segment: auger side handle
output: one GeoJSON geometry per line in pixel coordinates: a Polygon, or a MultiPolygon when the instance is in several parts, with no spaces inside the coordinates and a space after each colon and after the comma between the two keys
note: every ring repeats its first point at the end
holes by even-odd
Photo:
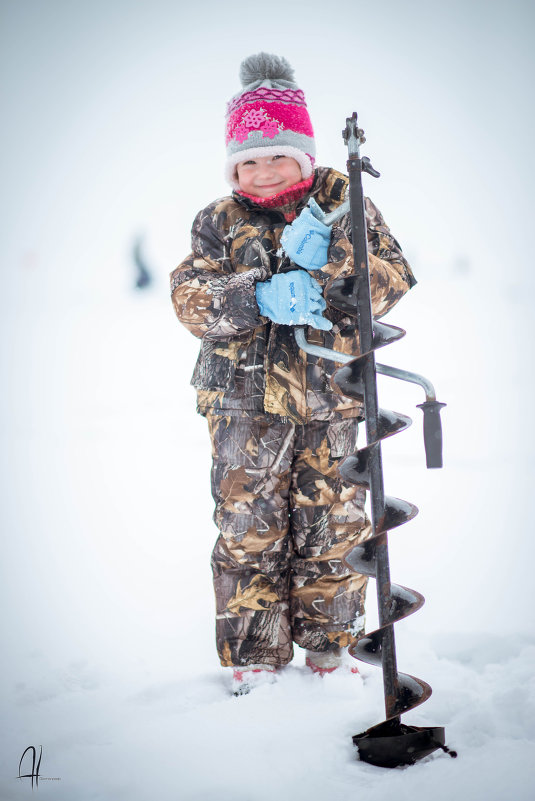
{"type": "MultiPolygon", "coordinates": [[[[442,448],[442,431],[440,411],[446,404],[437,401],[434,387],[430,381],[420,374],[387,365],[376,363],[376,372],[396,379],[420,385],[426,393],[426,401],[416,406],[423,410],[423,423],[424,445],[426,457],[426,465],[428,469],[439,468],[443,467],[442,448]]],[[[332,349],[310,343],[306,338],[304,326],[296,326],[294,330],[295,338],[299,348],[310,354],[337,362],[346,364],[354,360],[355,356],[342,353],[332,349]]]]}
{"type": "Polygon", "coordinates": [[[437,401],[434,387],[429,380],[418,374],[382,364],[376,364],[376,372],[404,381],[418,384],[423,387],[426,394],[426,401],[416,406],[423,410],[423,425],[424,445],[426,457],[426,468],[431,469],[443,467],[442,448],[442,431],[440,411],[447,404],[437,401]]]}
{"type": "Polygon", "coordinates": [[[442,451],[442,430],[440,414],[441,408],[447,405],[434,400],[429,400],[417,406],[422,409],[424,417],[423,423],[424,439],[424,444],[426,455],[426,464],[427,468],[443,468],[442,451]]]}

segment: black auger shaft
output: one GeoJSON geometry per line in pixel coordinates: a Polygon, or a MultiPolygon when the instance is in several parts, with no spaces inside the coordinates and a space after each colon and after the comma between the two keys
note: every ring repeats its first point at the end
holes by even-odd
{"type": "MultiPolygon", "coordinates": [[[[362,181],[363,160],[360,156],[360,144],[364,134],[357,126],[357,112],[346,121],[346,128],[343,134],[348,148],[348,162],[349,188],[354,266],[358,279],[355,283],[356,293],[355,303],[357,315],[361,352],[366,354],[363,374],[366,435],[367,443],[375,443],[372,448],[369,465],[371,514],[373,533],[381,530],[385,514],[385,502],[380,437],[378,429],[378,401],[375,356],[373,349],[373,317],[368,263],[367,232],[362,181]]],[[[386,715],[394,724],[396,717],[396,703],[399,693],[394,631],[389,614],[391,603],[391,588],[387,533],[385,532],[376,539],[376,581],[379,623],[382,629],[381,653],[386,715]]],[[[363,168],[376,175],[368,161],[363,168]]]]}

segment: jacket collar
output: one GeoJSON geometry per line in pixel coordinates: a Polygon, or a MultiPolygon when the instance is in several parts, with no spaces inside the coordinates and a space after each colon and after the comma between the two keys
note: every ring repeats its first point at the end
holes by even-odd
{"type": "Polygon", "coordinates": [[[236,190],[233,195],[236,199],[247,200],[254,206],[264,209],[273,209],[282,214],[289,223],[296,217],[296,210],[303,198],[308,199],[314,182],[314,175],[296,184],[273,196],[265,198],[257,197],[236,190]]]}

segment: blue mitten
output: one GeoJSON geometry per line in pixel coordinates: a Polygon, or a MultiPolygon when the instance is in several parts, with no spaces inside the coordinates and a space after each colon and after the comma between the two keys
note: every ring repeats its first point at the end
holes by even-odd
{"type": "Polygon", "coordinates": [[[318,219],[323,213],[315,201],[312,198],[309,204],[292,223],[284,228],[280,241],[284,250],[291,260],[304,269],[311,270],[319,269],[325,265],[328,259],[327,254],[331,236],[331,227],[326,225],[318,219]]]}
{"type": "Polygon", "coordinates": [[[285,273],[275,274],[269,281],[256,283],[256,297],[261,315],[268,317],[276,323],[287,325],[309,325],[322,330],[331,330],[332,322],[321,316],[326,306],[319,283],[307,273],[301,270],[295,270],[285,273]]]}

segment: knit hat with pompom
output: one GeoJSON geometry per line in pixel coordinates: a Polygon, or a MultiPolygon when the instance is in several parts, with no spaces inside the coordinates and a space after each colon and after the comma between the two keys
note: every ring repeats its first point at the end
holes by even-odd
{"type": "Polygon", "coordinates": [[[300,164],[303,180],[312,176],[315,154],[314,133],[307,109],[303,91],[298,88],[294,80],[294,72],[287,59],[262,52],[244,59],[239,70],[243,90],[232,98],[227,107],[226,130],[226,146],[227,158],[225,174],[228,181],[234,189],[239,189],[235,166],[240,162],[250,158],[283,154],[293,158],[300,164]]]}

